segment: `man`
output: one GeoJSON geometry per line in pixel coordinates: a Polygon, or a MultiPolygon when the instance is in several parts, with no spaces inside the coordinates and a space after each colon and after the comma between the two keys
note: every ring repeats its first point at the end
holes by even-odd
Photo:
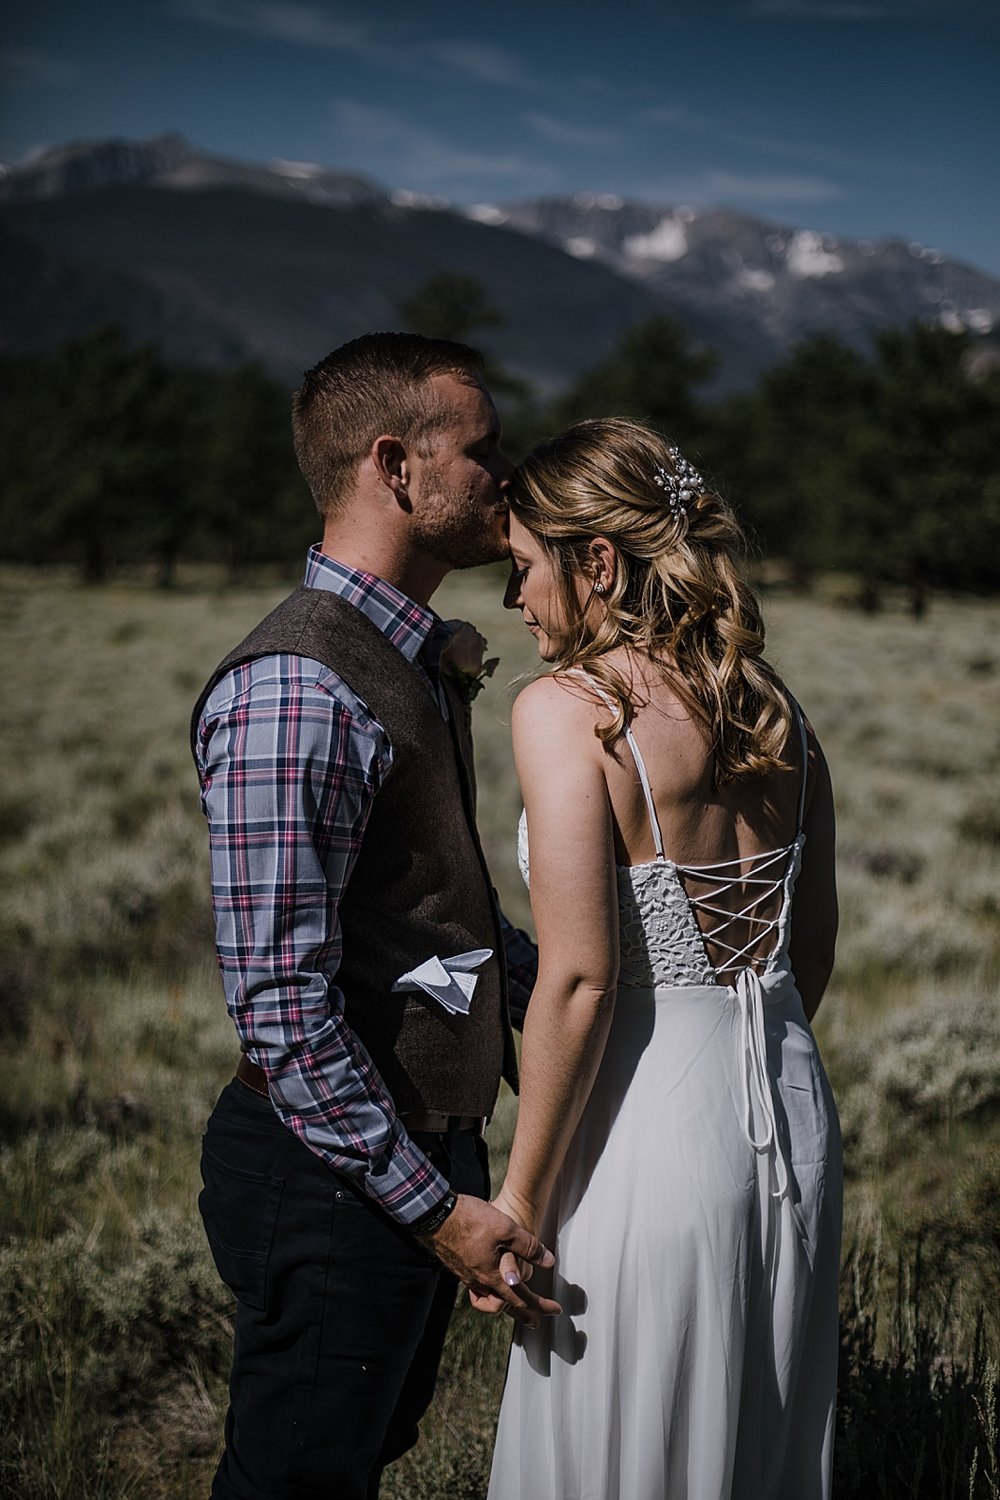
{"type": "Polygon", "coordinates": [[[324,521],[322,545],[311,550],[304,585],[262,622],[214,673],[195,710],[193,737],[210,837],[219,965],[243,1052],[237,1076],[222,1093],[204,1136],[202,1211],[217,1267],[238,1298],[226,1447],[211,1491],[216,1500],[372,1500],[384,1466],[412,1445],[431,1393],[458,1278],[530,1325],[559,1308],[520,1281],[517,1260],[548,1266],[553,1258],[536,1239],[490,1206],[481,1125],[492,1111],[501,1072],[517,1083],[502,961],[505,942],[523,962],[525,942],[500,917],[478,840],[465,705],[441,660],[449,632],[426,605],[446,572],[506,556],[506,490],[511,472],[478,355],[465,346],[398,333],[355,339],[308,372],[294,402],[293,430],[299,462],[324,521]]]}

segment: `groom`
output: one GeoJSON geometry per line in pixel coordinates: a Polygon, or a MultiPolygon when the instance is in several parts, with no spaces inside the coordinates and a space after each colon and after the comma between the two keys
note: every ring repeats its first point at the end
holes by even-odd
{"type": "Polygon", "coordinates": [[[310,551],[304,582],[218,666],[194,710],[193,739],[210,839],[218,957],[243,1055],[206,1128],[200,1205],[217,1268],[238,1299],[226,1446],[211,1491],[216,1500],[374,1500],[383,1467],[411,1446],[431,1395],[457,1281],[500,1298],[514,1318],[533,1326],[558,1308],[519,1281],[513,1257],[545,1266],[553,1258],[536,1239],[489,1205],[483,1124],[494,1106],[501,1074],[517,1086],[504,960],[526,999],[532,950],[499,914],[476,830],[471,749],[461,678],[449,672],[449,631],[427,605],[446,572],[506,557],[506,491],[511,473],[478,353],[462,345],[401,334],[376,334],[347,343],[307,373],[294,401],[293,430],[299,463],[324,521],[322,544],[310,551]]]}

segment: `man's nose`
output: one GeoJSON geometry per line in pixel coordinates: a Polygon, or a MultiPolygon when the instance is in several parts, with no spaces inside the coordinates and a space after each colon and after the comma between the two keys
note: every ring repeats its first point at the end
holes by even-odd
{"type": "Polygon", "coordinates": [[[509,487],[514,471],[514,466],[508,458],[500,451],[497,456],[496,483],[501,490],[506,491],[509,487]]]}

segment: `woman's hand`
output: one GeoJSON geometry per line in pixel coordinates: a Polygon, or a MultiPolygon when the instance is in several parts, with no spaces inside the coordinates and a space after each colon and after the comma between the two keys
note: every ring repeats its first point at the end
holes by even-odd
{"type": "MultiPolygon", "coordinates": [[[[534,1207],[514,1192],[506,1181],[492,1201],[494,1207],[533,1234],[537,1234],[536,1226],[540,1216],[534,1207]]],[[[509,1285],[514,1286],[531,1278],[533,1267],[528,1263],[519,1261],[509,1252],[500,1259],[500,1272],[509,1285]]],[[[469,1289],[470,1302],[479,1311],[494,1315],[505,1310],[503,1301],[496,1296],[479,1294],[469,1289]]]]}
{"type": "Polygon", "coordinates": [[[506,1178],[493,1201],[494,1205],[531,1233],[537,1234],[537,1225],[540,1215],[536,1206],[517,1193],[506,1178]]]}

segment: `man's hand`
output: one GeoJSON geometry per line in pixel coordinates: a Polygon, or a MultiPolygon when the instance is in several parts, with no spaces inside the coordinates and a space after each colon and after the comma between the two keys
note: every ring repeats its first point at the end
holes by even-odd
{"type": "MultiPolygon", "coordinates": [[[[539,1215],[534,1207],[514,1194],[505,1182],[492,1201],[494,1207],[533,1235],[538,1227],[539,1215]]],[[[506,1309],[498,1297],[491,1295],[485,1296],[470,1288],[469,1293],[470,1303],[479,1311],[495,1316],[506,1309]]],[[[530,1280],[533,1268],[530,1263],[518,1264],[505,1255],[501,1262],[501,1273],[505,1275],[512,1269],[524,1281],[530,1280]]]]}
{"type": "Polygon", "coordinates": [[[465,1194],[458,1196],[455,1208],[438,1230],[424,1238],[440,1259],[470,1290],[475,1305],[491,1311],[495,1301],[517,1321],[536,1328],[544,1317],[562,1312],[560,1304],[530,1291],[520,1276],[518,1260],[546,1268],[554,1265],[554,1256],[537,1238],[490,1204],[465,1194]]]}

